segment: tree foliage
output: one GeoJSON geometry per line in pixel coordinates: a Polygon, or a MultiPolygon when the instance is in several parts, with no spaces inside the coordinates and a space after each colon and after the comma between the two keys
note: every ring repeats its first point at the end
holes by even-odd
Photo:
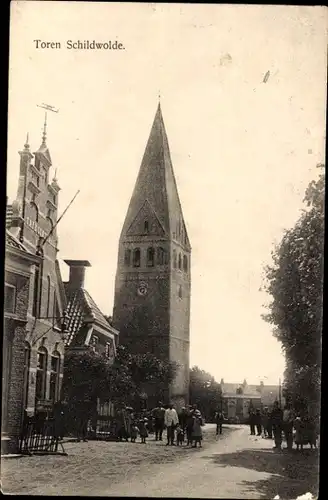
{"type": "Polygon", "coordinates": [[[95,402],[98,398],[102,400],[109,400],[115,403],[131,404],[143,392],[151,385],[159,387],[173,381],[176,373],[176,365],[161,360],[149,353],[143,355],[130,353],[126,347],[118,345],[116,356],[113,363],[104,356],[87,349],[68,351],[65,357],[64,376],[62,392],[64,399],[72,401],[77,400],[87,400],[95,402]]]}
{"type": "Polygon", "coordinates": [[[194,366],[190,371],[190,376],[189,395],[191,404],[197,404],[200,410],[207,420],[211,420],[218,409],[221,405],[221,387],[220,385],[211,374],[201,369],[197,366],[194,366]]]}
{"type": "Polygon", "coordinates": [[[263,318],[274,326],[274,335],[281,343],[286,359],[285,381],[284,385],[285,395],[297,404],[318,404],[320,396],[322,311],[323,301],[323,258],[324,236],[324,196],[325,176],[322,164],[317,166],[321,169],[318,180],[312,181],[306,191],[304,201],[306,206],[294,227],[286,231],[280,243],[272,253],[273,265],[265,267],[266,284],[265,289],[271,296],[272,300],[268,307],[269,311],[263,318]]]}

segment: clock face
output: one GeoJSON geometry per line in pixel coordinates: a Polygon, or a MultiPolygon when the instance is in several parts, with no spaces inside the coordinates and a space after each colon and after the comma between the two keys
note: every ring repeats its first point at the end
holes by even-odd
{"type": "Polygon", "coordinates": [[[138,295],[143,296],[145,296],[146,295],[148,291],[148,287],[147,283],[143,282],[142,282],[140,283],[139,284],[137,290],[138,295]]]}

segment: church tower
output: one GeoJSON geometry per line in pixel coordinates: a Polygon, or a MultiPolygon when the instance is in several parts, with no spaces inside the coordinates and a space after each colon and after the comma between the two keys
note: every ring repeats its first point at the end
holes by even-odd
{"type": "Polygon", "coordinates": [[[179,365],[175,380],[164,392],[164,397],[171,400],[179,407],[188,403],[189,381],[189,350],[190,296],[191,279],[190,272],[190,260],[191,248],[183,215],[172,165],[168,141],[163,120],[160,104],[159,104],[151,130],[119,241],[117,275],[116,273],[113,325],[120,333],[120,343],[128,346],[133,352],[144,353],[150,352],[161,359],[173,361],[179,365]]]}

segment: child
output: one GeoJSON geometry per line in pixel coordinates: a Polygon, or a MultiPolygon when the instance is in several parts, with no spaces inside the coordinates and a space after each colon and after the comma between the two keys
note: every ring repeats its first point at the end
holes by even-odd
{"type": "Polygon", "coordinates": [[[177,441],[177,446],[179,446],[183,444],[184,440],[184,433],[182,428],[181,428],[179,424],[176,429],[177,441]]]}
{"type": "Polygon", "coordinates": [[[136,422],[133,422],[133,423],[131,427],[131,442],[135,443],[136,441],[136,439],[138,435],[138,425],[137,427],[136,422]]]}
{"type": "Polygon", "coordinates": [[[193,423],[192,438],[194,442],[193,446],[191,447],[196,448],[198,443],[200,448],[201,446],[202,448],[202,427],[201,429],[202,423],[202,419],[200,413],[195,413],[195,415],[193,418],[193,423]]]}
{"type": "Polygon", "coordinates": [[[141,443],[145,444],[146,442],[146,438],[148,437],[147,422],[147,418],[143,418],[145,419],[140,420],[139,425],[139,432],[141,439],[141,443]]]}

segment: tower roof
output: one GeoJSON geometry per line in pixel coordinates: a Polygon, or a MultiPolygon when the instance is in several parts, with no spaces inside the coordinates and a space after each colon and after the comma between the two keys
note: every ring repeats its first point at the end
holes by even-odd
{"type": "Polygon", "coordinates": [[[169,146],[160,104],[158,106],[144,154],[124,224],[121,236],[124,237],[128,232],[130,228],[141,209],[147,204],[157,218],[163,230],[166,237],[170,238],[176,230],[177,224],[181,224],[185,238],[185,247],[190,248],[190,247],[178,193],[176,181],[173,170],[169,146]]]}

